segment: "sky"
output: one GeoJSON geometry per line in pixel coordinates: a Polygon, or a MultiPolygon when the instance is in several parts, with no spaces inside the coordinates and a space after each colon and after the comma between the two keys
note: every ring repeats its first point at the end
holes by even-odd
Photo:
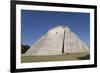
{"type": "Polygon", "coordinates": [[[21,43],[23,44],[32,46],[32,44],[34,44],[40,37],[46,33],[49,29],[58,25],[64,25],[70,28],[70,30],[76,34],[85,44],[89,44],[90,42],[90,15],[89,13],[69,12],[62,12],[48,11],[44,11],[28,10],[21,10],[21,43]]]}

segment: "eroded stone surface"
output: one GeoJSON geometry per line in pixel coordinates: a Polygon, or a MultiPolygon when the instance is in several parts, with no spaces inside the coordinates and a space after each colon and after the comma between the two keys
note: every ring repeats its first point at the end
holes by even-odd
{"type": "Polygon", "coordinates": [[[71,32],[69,28],[68,27],[58,26],[56,27],[55,27],[51,29],[44,35],[38,40],[37,39],[36,43],[34,43],[32,47],[25,53],[25,56],[31,56],[46,55],[60,55],[64,53],[66,54],[69,53],[76,53],[89,52],[89,50],[87,46],[83,43],[75,33],[71,32]],[[64,50],[62,53],[63,48],[64,50]]]}

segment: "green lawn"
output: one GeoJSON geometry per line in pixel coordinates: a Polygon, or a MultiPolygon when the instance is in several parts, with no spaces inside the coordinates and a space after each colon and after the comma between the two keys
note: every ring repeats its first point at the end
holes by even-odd
{"type": "Polygon", "coordinates": [[[69,54],[63,55],[59,55],[45,56],[21,56],[21,61],[22,63],[35,62],[41,62],[54,61],[62,61],[75,60],[84,60],[89,59],[89,54],[87,53],[75,53],[73,54],[69,54]]]}

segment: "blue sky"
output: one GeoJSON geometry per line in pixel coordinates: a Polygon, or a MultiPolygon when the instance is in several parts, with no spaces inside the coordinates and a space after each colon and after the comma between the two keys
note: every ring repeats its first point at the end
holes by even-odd
{"type": "Polygon", "coordinates": [[[81,40],[87,44],[91,43],[90,42],[90,14],[88,13],[81,13],[77,12],[79,13],[73,12],[62,12],[48,11],[44,11],[28,10],[21,10],[21,40],[22,44],[30,45],[30,46],[39,38],[44,34],[51,28],[49,27],[53,27],[59,25],[63,25],[68,26],[71,30],[73,32],[80,37],[81,40]]]}

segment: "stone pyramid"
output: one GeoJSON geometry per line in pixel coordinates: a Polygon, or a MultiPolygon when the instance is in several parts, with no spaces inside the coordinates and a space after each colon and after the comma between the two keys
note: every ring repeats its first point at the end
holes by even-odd
{"type": "Polygon", "coordinates": [[[57,26],[53,28],[49,30],[47,30],[49,31],[38,40],[34,43],[32,47],[25,53],[25,56],[38,56],[53,55],[60,55],[64,54],[77,53],[84,53],[89,52],[89,48],[85,45],[86,44],[82,42],[76,34],[71,31],[70,30],[68,27],[62,26],[57,26]]]}

